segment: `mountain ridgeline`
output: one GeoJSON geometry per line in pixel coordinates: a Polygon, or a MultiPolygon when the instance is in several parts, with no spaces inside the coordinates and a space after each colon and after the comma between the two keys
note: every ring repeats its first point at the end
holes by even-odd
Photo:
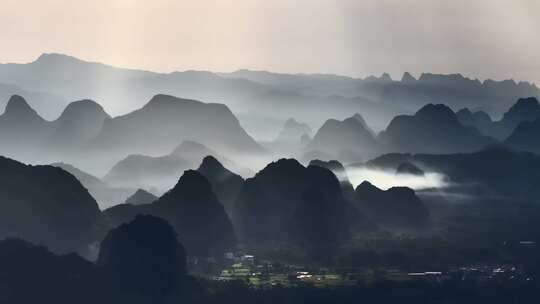
{"type": "Polygon", "coordinates": [[[15,94],[28,94],[32,105],[41,113],[47,113],[46,119],[56,118],[69,101],[78,99],[82,96],[99,101],[111,113],[119,115],[143,106],[153,95],[164,93],[196,100],[215,101],[228,105],[235,113],[245,113],[242,123],[250,126],[248,131],[253,135],[261,134],[272,125],[262,122],[266,119],[277,119],[284,121],[292,117],[312,125],[320,125],[320,120],[329,117],[344,117],[356,112],[361,112],[371,125],[380,130],[397,114],[410,113],[430,102],[442,102],[456,110],[466,107],[484,111],[495,117],[502,115],[513,101],[525,96],[540,96],[540,91],[534,84],[509,80],[498,81],[490,80],[481,81],[456,74],[447,75],[424,73],[416,78],[406,72],[400,80],[392,80],[388,74],[378,77],[355,78],[325,74],[282,74],[263,71],[240,70],[232,73],[215,73],[204,71],[178,71],[166,74],[138,70],[117,68],[109,65],[87,61],[61,54],[43,54],[34,61],[26,64],[0,64],[0,84],[12,84],[0,86],[0,95],[5,97],[15,94]]]}
{"type": "MultiPolygon", "coordinates": [[[[100,173],[108,169],[116,162],[130,155],[164,155],[171,152],[183,142],[195,139],[199,142],[219,150],[223,154],[239,155],[246,154],[265,154],[264,149],[243,130],[236,118],[226,106],[218,104],[207,104],[199,101],[182,99],[166,95],[156,95],[143,108],[122,116],[111,118],[100,105],[90,100],[83,100],[70,103],[59,118],[49,122],[38,115],[21,96],[15,95],[10,98],[4,112],[0,117],[0,153],[17,159],[34,163],[68,162],[80,168],[94,170],[100,173]]],[[[216,152],[208,151],[198,156],[197,162],[209,153],[218,156],[216,152]]],[[[193,162],[185,165],[193,169],[193,162]]]]}

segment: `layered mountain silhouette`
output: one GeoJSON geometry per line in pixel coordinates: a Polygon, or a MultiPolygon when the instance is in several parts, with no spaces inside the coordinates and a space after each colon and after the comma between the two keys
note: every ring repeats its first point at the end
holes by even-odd
{"type": "Polygon", "coordinates": [[[152,188],[156,188],[161,191],[169,190],[177,182],[178,178],[185,170],[190,169],[197,168],[203,158],[209,155],[213,155],[230,167],[239,168],[232,162],[219,154],[215,151],[199,143],[192,141],[183,141],[180,145],[173,150],[170,154],[164,156],[154,157],[142,155],[130,155],[113,166],[104,178],[104,180],[113,185],[125,187],[152,188]]]}
{"type": "Polygon", "coordinates": [[[327,120],[314,136],[306,148],[307,150],[318,151],[328,154],[339,160],[349,162],[359,161],[365,158],[372,157],[380,151],[380,147],[373,134],[373,132],[365,123],[365,122],[359,114],[355,115],[342,121],[333,119],[327,120]]]}
{"type": "Polygon", "coordinates": [[[538,101],[535,97],[530,97],[528,98],[521,98],[506,111],[500,120],[496,121],[492,121],[488,114],[482,111],[472,112],[466,108],[463,109],[457,112],[458,118],[463,125],[474,126],[484,134],[488,135],[503,141],[507,139],[521,123],[534,121],[540,117],[540,105],[538,101]]]}
{"type": "Polygon", "coordinates": [[[403,162],[410,162],[423,169],[442,173],[448,177],[453,184],[467,186],[467,188],[474,186],[475,194],[480,194],[486,196],[500,196],[515,200],[523,200],[531,203],[535,203],[540,194],[539,190],[540,166],[540,156],[532,153],[515,151],[501,146],[491,146],[477,152],[435,155],[431,154],[401,154],[397,153],[384,155],[368,162],[367,165],[379,168],[394,170],[403,162]]]}
{"type": "Polygon", "coordinates": [[[185,249],[178,241],[175,231],[166,221],[150,216],[138,216],[131,222],[110,231],[101,243],[99,256],[95,264],[86,260],[75,254],[57,255],[45,248],[20,239],[9,239],[0,241],[0,265],[2,272],[0,283],[7,292],[2,292],[2,301],[9,303],[35,303],[39,302],[56,303],[141,303],[149,301],[153,303],[179,302],[184,303],[192,303],[193,298],[202,294],[200,285],[187,273],[185,249]]]}
{"type": "Polygon", "coordinates": [[[402,163],[398,166],[396,170],[396,174],[406,174],[420,176],[424,176],[425,172],[413,164],[407,161],[402,163]]]}
{"type": "Polygon", "coordinates": [[[22,238],[35,243],[43,245],[56,252],[67,252],[78,251],[85,254],[89,248],[86,246],[99,239],[99,233],[103,230],[101,213],[95,200],[74,176],[59,168],[51,166],[29,166],[10,159],[0,157],[0,168],[1,172],[0,181],[0,238],[13,237],[22,238]]]}
{"type": "Polygon", "coordinates": [[[173,185],[184,170],[191,168],[193,163],[175,154],[158,157],[154,157],[142,155],[130,155],[113,166],[104,178],[104,181],[116,186],[121,187],[150,188],[154,187],[161,190],[169,188],[173,185]]]}
{"type": "Polygon", "coordinates": [[[425,228],[429,222],[429,211],[422,201],[416,196],[414,190],[406,187],[394,187],[383,191],[365,180],[355,189],[358,208],[374,222],[384,228],[392,230],[415,230],[425,228]]]}
{"type": "Polygon", "coordinates": [[[335,160],[326,161],[315,159],[317,160],[313,160],[308,164],[311,166],[317,166],[325,168],[333,172],[338,179],[340,183],[343,194],[346,200],[353,202],[355,198],[354,189],[353,185],[351,184],[346,170],[344,166],[340,162],[335,160]]]}
{"type": "MultiPolygon", "coordinates": [[[[206,104],[198,101],[181,99],[165,95],[157,95],[142,109],[123,116],[111,118],[100,105],[91,100],[82,100],[70,103],[56,120],[48,121],[39,116],[21,96],[15,95],[9,101],[4,114],[0,115],[0,140],[5,144],[0,147],[0,153],[30,162],[46,163],[59,160],[76,164],[78,166],[89,167],[89,163],[99,163],[100,170],[131,154],[154,155],[162,155],[171,151],[184,141],[194,138],[203,143],[209,143],[223,154],[228,153],[237,157],[244,154],[257,155],[264,153],[264,149],[247,134],[227,107],[219,104],[206,104]]],[[[205,156],[212,153],[203,153],[197,162],[205,156]]]]}
{"type": "Polygon", "coordinates": [[[2,292],[2,301],[9,303],[31,303],[44,302],[67,303],[93,303],[106,299],[101,294],[97,294],[95,290],[101,290],[105,295],[107,286],[94,279],[97,271],[92,263],[75,254],[63,255],[56,255],[43,246],[39,246],[24,240],[10,238],[0,241],[0,266],[3,270],[0,279],[0,283],[8,292],[2,292]]]}
{"type": "Polygon", "coordinates": [[[76,147],[85,143],[97,135],[101,129],[104,121],[111,118],[100,105],[91,100],[82,100],[70,103],[64,110],[58,119],[51,121],[47,121],[40,116],[35,110],[31,108],[24,98],[18,95],[14,95],[9,99],[4,112],[0,118],[0,126],[2,127],[3,137],[15,146],[30,143],[37,147],[45,148],[51,148],[60,146],[62,148],[71,148],[76,147]]]}
{"type": "Polygon", "coordinates": [[[66,97],[47,92],[37,92],[24,89],[16,85],[3,83],[0,83],[0,109],[5,109],[10,97],[14,95],[24,96],[30,105],[36,108],[43,117],[48,120],[52,120],[56,118],[67,105],[69,101],[66,97]]]}
{"type": "Polygon", "coordinates": [[[167,95],[156,95],[142,108],[133,112],[106,121],[101,131],[92,142],[91,146],[95,149],[116,151],[128,153],[154,154],[172,150],[183,141],[195,139],[202,144],[214,147],[225,153],[259,153],[264,150],[246,133],[230,110],[223,104],[208,104],[193,100],[183,99],[167,95]]]}
{"type": "Polygon", "coordinates": [[[136,205],[122,204],[106,210],[105,214],[114,226],[131,221],[138,214],[150,214],[167,220],[175,229],[181,242],[185,245],[188,254],[198,256],[220,255],[235,248],[236,240],[232,225],[223,207],[212,190],[212,185],[202,174],[192,170],[187,170],[180,178],[176,186],[152,203],[144,205],[136,205]]]}
{"type": "Polygon", "coordinates": [[[54,160],[68,158],[72,160],[78,158],[84,158],[79,154],[86,154],[87,151],[81,151],[86,143],[99,133],[105,120],[110,118],[98,104],[90,100],[83,100],[70,103],[56,120],[48,121],[44,119],[28,104],[24,98],[18,95],[13,95],[9,100],[3,113],[0,117],[0,139],[4,144],[0,146],[0,153],[23,160],[46,163],[54,160]]]}
{"type": "Polygon", "coordinates": [[[464,108],[456,112],[457,117],[460,123],[465,126],[471,126],[476,128],[482,133],[486,135],[494,136],[495,135],[492,129],[493,127],[493,122],[490,116],[486,112],[482,111],[471,112],[468,108],[464,108]]]}
{"type": "Polygon", "coordinates": [[[11,153],[18,152],[25,149],[33,149],[43,144],[45,140],[51,133],[48,122],[38,115],[36,111],[31,108],[24,98],[18,95],[13,95],[8,101],[3,114],[0,117],[0,141],[3,143],[2,146],[3,153],[11,153]]]}
{"type": "Polygon", "coordinates": [[[107,183],[95,176],[81,170],[69,164],[63,163],[52,163],[51,166],[58,167],[68,172],[77,178],[81,183],[97,201],[101,208],[106,208],[115,205],[124,201],[134,190],[133,188],[112,187],[107,183]]]}
{"type": "Polygon", "coordinates": [[[333,249],[328,247],[330,243],[334,246],[348,237],[350,229],[347,214],[347,204],[341,191],[339,181],[331,171],[318,166],[311,166],[305,167],[293,159],[282,159],[268,165],[252,178],[246,180],[238,198],[233,215],[236,230],[241,240],[252,245],[258,244],[263,246],[276,242],[290,242],[294,244],[302,244],[307,252],[315,247],[319,248],[326,247],[325,254],[333,249]],[[316,220],[321,220],[325,225],[313,225],[316,220]],[[316,239],[316,235],[320,235],[321,239],[316,239]]]}
{"type": "Polygon", "coordinates": [[[536,153],[540,153],[540,117],[532,121],[524,121],[520,123],[505,141],[505,143],[514,148],[520,150],[528,151],[536,153]]]}
{"type": "Polygon", "coordinates": [[[385,147],[386,151],[407,152],[438,153],[465,152],[478,150],[497,141],[480,133],[476,128],[463,126],[459,121],[455,113],[447,106],[440,104],[436,105],[432,104],[428,104],[411,116],[406,115],[402,115],[395,117],[386,129],[379,134],[378,139],[385,147]]]}
{"type": "Polygon", "coordinates": [[[69,104],[64,110],[58,119],[54,121],[52,138],[50,144],[65,147],[75,147],[83,145],[98,135],[102,128],[105,121],[111,118],[99,104],[91,100],[80,100],[69,104]]]}
{"type": "Polygon", "coordinates": [[[289,118],[285,123],[282,129],[278,135],[276,139],[277,142],[287,143],[291,143],[300,144],[303,135],[312,136],[312,129],[307,124],[298,122],[293,118],[289,118]]]}
{"type": "Polygon", "coordinates": [[[340,162],[335,160],[325,161],[316,159],[310,162],[308,166],[318,166],[330,170],[336,177],[339,181],[341,190],[344,198],[347,202],[345,206],[346,208],[347,219],[350,224],[353,231],[363,233],[367,231],[376,231],[378,227],[375,223],[369,220],[356,206],[356,197],[355,190],[349,179],[346,169],[340,162]]]}
{"type": "Polygon", "coordinates": [[[244,184],[244,179],[240,176],[232,172],[226,168],[213,156],[206,156],[198,168],[197,171],[206,177],[211,184],[214,192],[219,199],[219,200],[223,205],[230,217],[234,210],[234,205],[236,202],[238,195],[244,184]]]}
{"type": "MultiPolygon", "coordinates": [[[[382,129],[395,114],[409,113],[434,100],[445,103],[455,109],[466,107],[483,110],[495,117],[500,115],[509,107],[509,102],[524,96],[539,96],[540,92],[535,85],[524,82],[487,80],[483,82],[465,77],[459,74],[443,75],[424,73],[416,80],[409,74],[404,76],[402,81],[393,81],[388,77],[369,77],[362,79],[333,75],[309,74],[281,74],[262,71],[243,70],[231,73],[215,73],[199,71],[187,71],[164,74],[138,70],[123,69],[59,54],[44,54],[29,64],[0,64],[0,83],[12,83],[25,91],[13,91],[14,93],[39,92],[58,97],[62,104],[55,108],[58,113],[47,118],[56,117],[66,102],[84,97],[101,101],[109,112],[118,115],[142,106],[151,97],[162,92],[197,100],[219,101],[229,106],[235,112],[245,112],[246,125],[250,118],[260,122],[265,118],[285,120],[292,116],[311,125],[320,124],[320,117],[344,117],[347,113],[362,112],[371,125],[382,129]]],[[[250,124],[250,134],[261,134],[269,125],[261,124],[250,124]]],[[[51,112],[50,103],[38,103],[39,99],[32,98],[40,113],[51,112]]]]}
{"type": "Polygon", "coordinates": [[[493,133],[497,134],[499,138],[504,139],[508,137],[520,123],[525,122],[531,122],[539,118],[540,118],[540,105],[537,99],[533,97],[528,98],[520,98],[503,116],[501,120],[495,123],[494,129],[493,133]]]}
{"type": "Polygon", "coordinates": [[[126,199],[125,204],[138,205],[142,205],[149,204],[153,202],[159,198],[157,197],[151,193],[142,189],[138,189],[135,193],[126,199]]]}
{"type": "Polygon", "coordinates": [[[176,232],[165,220],[148,215],[137,215],[133,221],[123,224],[109,232],[101,243],[97,265],[105,268],[113,277],[121,278],[120,285],[124,285],[130,289],[141,291],[155,295],[166,294],[170,293],[181,285],[187,273],[186,258],[186,253],[182,244],[178,242],[176,232]]]}

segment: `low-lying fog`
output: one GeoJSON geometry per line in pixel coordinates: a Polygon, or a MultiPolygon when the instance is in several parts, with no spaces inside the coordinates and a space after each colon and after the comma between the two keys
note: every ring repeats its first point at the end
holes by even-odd
{"type": "Polygon", "coordinates": [[[355,188],[364,181],[368,181],[379,188],[384,189],[399,186],[403,186],[411,188],[415,190],[419,190],[435,188],[443,188],[448,186],[445,176],[439,173],[431,172],[427,172],[423,175],[401,174],[396,174],[395,171],[382,170],[369,168],[355,168],[347,167],[347,173],[350,181],[355,188]]]}

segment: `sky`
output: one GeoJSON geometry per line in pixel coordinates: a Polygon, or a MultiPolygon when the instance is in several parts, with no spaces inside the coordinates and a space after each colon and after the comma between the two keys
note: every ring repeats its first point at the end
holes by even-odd
{"type": "Polygon", "coordinates": [[[0,62],[31,62],[42,53],[56,52],[71,55],[82,59],[120,66],[164,72],[193,69],[226,72],[243,68],[292,73],[330,73],[361,77],[389,72],[394,78],[399,78],[406,70],[417,76],[423,72],[448,73],[462,73],[474,78],[513,79],[531,81],[540,84],[540,0],[271,0],[130,0],[33,0],[0,0],[3,7],[0,11],[0,62]]]}

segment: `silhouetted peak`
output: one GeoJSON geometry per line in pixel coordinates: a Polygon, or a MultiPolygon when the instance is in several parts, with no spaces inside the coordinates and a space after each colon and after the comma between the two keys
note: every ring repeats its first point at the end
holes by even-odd
{"type": "Polygon", "coordinates": [[[401,81],[404,82],[415,82],[416,80],[417,79],[413,77],[409,72],[405,72],[402,77],[401,81]]]}
{"type": "Polygon", "coordinates": [[[392,187],[385,191],[393,196],[401,199],[414,198],[416,197],[416,194],[414,190],[408,187],[402,187],[392,187]]]}
{"type": "Polygon", "coordinates": [[[217,170],[223,170],[225,169],[223,165],[214,157],[210,155],[207,155],[203,160],[197,171],[208,172],[213,172],[217,170]]]}
{"type": "Polygon", "coordinates": [[[321,129],[325,126],[329,127],[332,126],[336,126],[341,125],[344,127],[352,129],[352,130],[357,129],[363,129],[369,131],[371,134],[371,128],[370,130],[368,126],[364,119],[360,114],[357,113],[352,116],[347,118],[342,121],[331,119],[327,120],[326,122],[321,129]]]}
{"type": "Polygon", "coordinates": [[[205,146],[204,145],[194,141],[189,140],[185,140],[177,147],[176,147],[172,154],[180,156],[185,155],[183,156],[198,154],[202,153],[203,154],[208,154],[213,152],[205,146]]]}
{"type": "Polygon", "coordinates": [[[528,97],[530,98],[521,98],[510,108],[508,112],[505,116],[508,114],[513,114],[513,112],[518,112],[525,113],[529,111],[537,111],[540,107],[540,105],[537,99],[533,97],[528,97]]]}
{"type": "Polygon", "coordinates": [[[472,112],[467,108],[463,108],[459,110],[456,113],[456,114],[458,117],[464,115],[462,116],[468,115],[466,116],[472,115],[472,112]]]}
{"type": "Polygon", "coordinates": [[[458,73],[454,74],[440,74],[426,73],[422,73],[419,79],[420,81],[433,82],[440,82],[455,81],[468,80],[464,76],[458,73]]]}
{"type": "Polygon", "coordinates": [[[150,204],[151,203],[158,199],[156,196],[142,189],[138,189],[135,193],[126,199],[125,204],[138,205],[150,204]]]}
{"type": "Polygon", "coordinates": [[[396,172],[398,174],[406,174],[422,176],[424,175],[424,171],[423,171],[419,168],[413,164],[409,162],[403,162],[397,167],[396,172]]]}
{"type": "Polygon", "coordinates": [[[142,108],[144,109],[155,108],[168,108],[172,106],[179,106],[185,104],[202,104],[202,102],[194,100],[188,99],[179,98],[174,96],[162,94],[156,94],[158,95],[153,96],[149,102],[142,108]]]}
{"type": "Polygon", "coordinates": [[[383,191],[377,187],[369,182],[370,181],[364,181],[356,187],[356,192],[361,191],[367,191],[371,192],[376,191],[383,191]]]}
{"type": "Polygon", "coordinates": [[[75,57],[63,54],[57,53],[42,53],[34,62],[34,63],[43,64],[56,64],[54,65],[69,63],[84,63],[86,62],[75,57]]]}
{"type": "Polygon", "coordinates": [[[347,180],[348,180],[347,174],[345,168],[339,161],[335,160],[324,161],[324,160],[315,159],[315,160],[310,161],[309,166],[316,166],[324,168],[329,170],[333,172],[340,181],[347,180]]]}
{"type": "Polygon", "coordinates": [[[387,73],[385,73],[387,72],[383,73],[379,79],[383,81],[392,81],[392,80],[391,76],[387,73]]]}
{"type": "Polygon", "coordinates": [[[197,196],[202,195],[206,195],[212,192],[212,187],[210,183],[206,177],[198,171],[194,170],[186,170],[180,178],[176,185],[171,191],[172,194],[178,193],[187,194],[197,196]]]}
{"type": "Polygon", "coordinates": [[[475,123],[483,123],[487,124],[492,122],[492,120],[490,116],[486,112],[482,111],[471,112],[468,108],[463,108],[456,112],[456,115],[461,123],[465,125],[475,125],[475,123]]]}
{"type": "MultiPolygon", "coordinates": [[[[123,224],[109,232],[102,244],[109,242],[113,242],[117,243],[108,245],[120,245],[119,243],[131,242],[133,246],[143,246],[138,249],[145,249],[145,243],[153,243],[160,242],[164,239],[168,239],[168,241],[172,241],[176,240],[176,233],[172,226],[163,219],[150,215],[138,215],[131,222],[123,224]],[[139,242],[144,240],[144,243],[139,242]]],[[[100,253],[98,263],[103,265],[109,262],[108,257],[100,253]]],[[[154,246],[146,248],[149,249],[154,249],[154,246]]]]}
{"type": "Polygon", "coordinates": [[[351,117],[355,119],[364,125],[366,124],[366,122],[362,116],[360,115],[362,114],[356,113],[351,117]]]}
{"type": "Polygon", "coordinates": [[[350,118],[352,118],[359,122],[362,126],[365,129],[373,136],[375,136],[375,132],[371,129],[361,114],[357,113],[356,113],[350,118]]]}
{"type": "Polygon", "coordinates": [[[312,130],[308,124],[299,122],[293,118],[289,118],[285,123],[277,138],[277,141],[289,141],[298,142],[302,134],[311,134],[312,130]]]}
{"type": "Polygon", "coordinates": [[[291,158],[287,159],[288,158],[282,158],[267,165],[262,171],[262,172],[267,171],[282,170],[286,171],[291,170],[295,170],[301,168],[305,168],[295,159],[291,158]]]}
{"type": "Polygon", "coordinates": [[[323,161],[325,160],[314,159],[316,160],[312,160],[309,164],[310,166],[313,165],[329,169],[330,170],[344,170],[344,167],[339,161],[335,160],[323,161]]]}
{"type": "Polygon", "coordinates": [[[297,121],[295,121],[297,120],[293,118],[289,118],[285,123],[285,127],[295,127],[299,125],[302,125],[297,121]]]}
{"type": "Polygon", "coordinates": [[[69,103],[66,107],[62,113],[60,117],[79,117],[87,115],[97,115],[110,118],[110,116],[106,113],[101,105],[92,100],[87,99],[81,100],[69,103]]]}
{"type": "Polygon", "coordinates": [[[111,230],[101,243],[97,264],[104,267],[124,283],[135,289],[163,293],[178,286],[174,286],[186,275],[186,254],[182,244],[178,243],[176,231],[166,220],[150,215],[137,215],[134,220],[111,230]]]}
{"type": "Polygon", "coordinates": [[[38,116],[37,112],[33,109],[29,105],[24,98],[18,95],[14,95],[12,96],[11,96],[5,108],[5,112],[3,113],[10,115],[14,114],[15,115],[29,115],[38,116]]]}
{"type": "Polygon", "coordinates": [[[424,120],[428,121],[432,121],[436,123],[448,123],[448,122],[452,123],[457,122],[457,118],[455,113],[447,106],[443,104],[427,104],[415,113],[415,117],[424,120]]]}

